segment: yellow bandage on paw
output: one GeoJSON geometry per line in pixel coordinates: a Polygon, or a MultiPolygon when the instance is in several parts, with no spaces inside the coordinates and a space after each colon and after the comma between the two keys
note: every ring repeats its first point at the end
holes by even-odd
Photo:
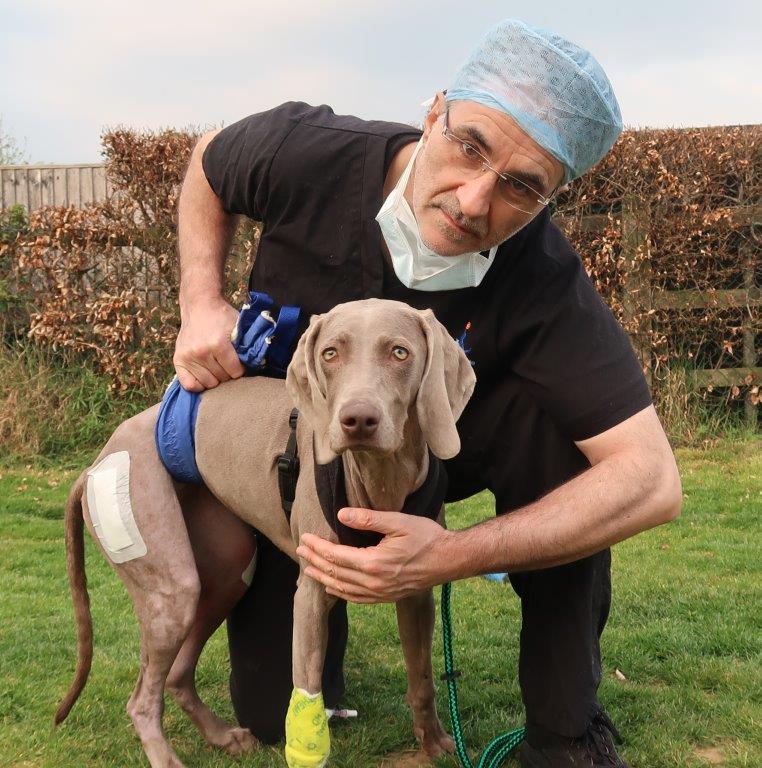
{"type": "Polygon", "coordinates": [[[291,768],[323,768],[327,763],[330,750],[330,736],[323,698],[321,692],[312,698],[305,692],[299,689],[293,690],[286,718],[286,742],[285,753],[287,765],[291,768]]]}

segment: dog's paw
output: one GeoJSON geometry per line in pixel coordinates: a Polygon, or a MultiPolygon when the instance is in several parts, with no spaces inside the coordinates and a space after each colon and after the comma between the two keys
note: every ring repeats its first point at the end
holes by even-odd
{"type": "Polygon", "coordinates": [[[330,751],[330,733],[322,693],[312,695],[300,689],[294,688],[286,718],[286,739],[285,756],[289,768],[322,768],[327,764],[330,751]]]}
{"type": "Polygon", "coordinates": [[[455,745],[453,740],[444,728],[438,718],[435,717],[432,721],[422,726],[415,728],[415,736],[420,746],[427,755],[432,758],[438,757],[444,754],[450,754],[455,752],[455,745]]]}
{"type": "Polygon", "coordinates": [[[251,733],[248,728],[232,727],[228,731],[226,741],[220,746],[232,755],[238,755],[246,753],[252,750],[258,746],[258,741],[251,733]]]}

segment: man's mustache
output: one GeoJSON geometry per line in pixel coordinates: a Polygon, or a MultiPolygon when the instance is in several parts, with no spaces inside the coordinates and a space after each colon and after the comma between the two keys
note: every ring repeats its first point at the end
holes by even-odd
{"type": "Polygon", "coordinates": [[[463,215],[457,203],[448,200],[444,200],[435,204],[435,205],[445,212],[453,221],[472,235],[477,238],[483,238],[487,235],[488,229],[487,223],[482,219],[472,219],[463,215]]]}

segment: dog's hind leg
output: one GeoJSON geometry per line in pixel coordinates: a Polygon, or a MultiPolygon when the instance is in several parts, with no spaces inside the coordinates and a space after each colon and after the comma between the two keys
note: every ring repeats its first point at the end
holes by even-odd
{"type": "Polygon", "coordinates": [[[205,644],[245,592],[252,577],[256,559],[256,538],[253,530],[225,507],[204,487],[182,489],[179,494],[200,578],[201,592],[193,624],[167,678],[167,688],[198,729],[208,743],[234,754],[242,753],[256,746],[257,742],[248,729],[230,725],[214,713],[199,697],[195,684],[195,669],[205,644]]]}
{"type": "Polygon", "coordinates": [[[195,612],[198,587],[190,578],[187,582],[173,583],[167,592],[159,591],[167,584],[160,584],[156,593],[146,594],[140,604],[135,600],[141,627],[141,666],[138,681],[126,708],[142,743],[151,768],[182,768],[182,764],[167,740],[162,727],[165,682],[169,671],[187,632],[195,612]]]}
{"type": "Polygon", "coordinates": [[[454,752],[454,742],[444,729],[436,713],[432,666],[432,642],[435,618],[435,611],[433,595],[430,589],[401,600],[396,603],[399,632],[407,671],[408,685],[406,700],[412,711],[415,736],[420,745],[430,757],[437,757],[448,752],[454,752]]]}
{"type": "Polygon", "coordinates": [[[144,550],[131,559],[120,562],[116,555],[109,555],[113,566],[129,591],[140,626],[141,644],[141,661],[139,678],[127,708],[152,768],[182,768],[181,762],[167,741],[162,725],[166,676],[190,629],[196,610],[200,586],[190,542],[173,483],[160,461],[154,443],[155,409],[151,409],[120,425],[100,455],[104,457],[123,452],[129,454],[129,486],[116,489],[108,472],[93,468],[87,495],[94,499],[99,527],[93,527],[92,509],[85,512],[88,526],[104,547],[104,522],[108,523],[108,504],[99,500],[108,497],[107,490],[127,496],[136,528],[145,546],[144,550]]]}

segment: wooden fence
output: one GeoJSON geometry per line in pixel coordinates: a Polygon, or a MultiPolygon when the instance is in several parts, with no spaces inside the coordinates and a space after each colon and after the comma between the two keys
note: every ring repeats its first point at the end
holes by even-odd
{"type": "Polygon", "coordinates": [[[107,178],[104,166],[99,164],[84,164],[80,165],[30,165],[0,166],[0,209],[5,209],[19,203],[29,210],[33,210],[47,206],[72,206],[79,207],[86,204],[102,201],[112,194],[113,190],[107,178]]]}
{"type": "MultiPolygon", "coordinates": [[[[637,329],[631,337],[637,353],[650,381],[651,358],[650,337],[652,318],[651,310],[722,308],[738,308],[744,310],[742,329],[742,366],[731,368],[694,369],[692,373],[694,383],[698,388],[741,386],[751,381],[756,385],[762,385],[762,369],[759,365],[755,336],[761,331],[758,308],[762,307],[762,289],[754,280],[761,262],[760,245],[747,243],[741,253],[744,287],[739,289],[685,290],[654,290],[651,278],[651,266],[648,258],[649,244],[649,222],[648,207],[641,198],[625,198],[621,214],[622,247],[624,259],[635,267],[628,272],[623,297],[624,319],[629,325],[637,321],[637,329]],[[638,254],[644,252],[647,258],[638,259],[638,254]]],[[[762,205],[752,206],[738,206],[717,212],[727,214],[739,226],[762,225],[762,205]]],[[[585,231],[602,231],[609,223],[608,216],[602,214],[583,217],[581,225],[585,231]]],[[[747,424],[754,429],[758,423],[757,406],[749,390],[745,400],[745,413],[747,424]]]]}
{"type": "MultiPolygon", "coordinates": [[[[762,304],[762,288],[754,282],[760,261],[760,246],[749,243],[743,253],[744,287],[739,289],[702,291],[694,290],[654,291],[651,283],[649,259],[637,260],[636,255],[649,247],[649,231],[648,210],[640,198],[627,198],[621,212],[622,243],[625,257],[630,263],[639,265],[628,273],[624,298],[625,322],[639,318],[639,327],[632,339],[645,370],[650,371],[651,354],[649,345],[650,319],[649,310],[720,307],[745,309],[743,328],[743,366],[735,368],[697,369],[693,374],[696,387],[726,387],[739,386],[751,380],[758,385],[762,384],[762,372],[756,351],[756,334],[760,331],[758,311],[762,304]]],[[[39,166],[0,166],[0,209],[19,203],[29,210],[49,205],[78,206],[107,199],[113,192],[102,164],[39,166]]],[[[762,225],[762,205],[730,207],[727,212],[737,224],[744,226],[762,225]]],[[[588,231],[602,230],[608,223],[606,215],[590,215],[582,219],[581,226],[588,231]]],[[[745,404],[746,419],[751,427],[757,424],[757,407],[748,393],[745,404]]]]}

